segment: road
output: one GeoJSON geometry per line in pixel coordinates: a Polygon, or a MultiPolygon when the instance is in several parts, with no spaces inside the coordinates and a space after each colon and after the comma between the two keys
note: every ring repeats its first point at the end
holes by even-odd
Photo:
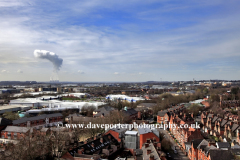
{"type": "Polygon", "coordinates": [[[179,154],[170,153],[171,157],[172,158],[168,158],[167,156],[168,160],[172,159],[175,160],[189,160],[189,159],[182,151],[176,144],[172,138],[170,138],[170,136],[167,132],[167,131],[163,129],[159,129],[159,131],[165,135],[164,138],[167,138],[171,143],[172,148],[176,148],[176,149],[178,153],[179,154]]]}

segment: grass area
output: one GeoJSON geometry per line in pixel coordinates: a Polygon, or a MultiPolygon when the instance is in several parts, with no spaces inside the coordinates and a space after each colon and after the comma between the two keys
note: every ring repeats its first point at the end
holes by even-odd
{"type": "Polygon", "coordinates": [[[80,98],[76,97],[62,97],[62,100],[82,100],[80,98]]]}

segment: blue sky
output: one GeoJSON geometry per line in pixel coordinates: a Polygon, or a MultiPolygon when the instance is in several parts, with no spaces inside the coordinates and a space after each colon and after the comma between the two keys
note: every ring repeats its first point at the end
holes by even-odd
{"type": "Polygon", "coordinates": [[[53,69],[53,64],[45,59],[35,58],[33,54],[35,49],[46,50],[53,52],[63,59],[63,64],[58,73],[60,81],[135,81],[166,80],[173,81],[181,80],[224,79],[228,80],[235,79],[240,79],[240,44],[240,1],[231,0],[227,1],[219,0],[187,0],[183,1],[175,0],[152,0],[148,1],[134,0],[122,1],[106,0],[102,1],[96,0],[74,0],[66,1],[60,0],[55,2],[44,0],[0,0],[0,81],[7,80],[27,80],[48,81],[53,69]]]}

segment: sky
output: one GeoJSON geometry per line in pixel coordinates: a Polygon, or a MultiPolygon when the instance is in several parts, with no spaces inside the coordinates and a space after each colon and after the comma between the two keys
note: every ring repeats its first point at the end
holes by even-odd
{"type": "Polygon", "coordinates": [[[34,50],[45,50],[53,53],[62,59],[62,64],[58,72],[59,81],[89,82],[108,81],[126,82],[166,81],[201,80],[217,79],[234,80],[240,80],[240,1],[232,0],[186,0],[182,1],[176,0],[130,0],[126,1],[112,0],[60,0],[56,1],[42,0],[0,0],[0,81],[49,81],[54,69],[53,63],[47,59],[35,57],[34,50]]]}

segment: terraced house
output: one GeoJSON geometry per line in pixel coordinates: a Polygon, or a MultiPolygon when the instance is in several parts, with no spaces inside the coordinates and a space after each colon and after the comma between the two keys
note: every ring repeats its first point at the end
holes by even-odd
{"type": "Polygon", "coordinates": [[[204,139],[196,139],[192,141],[191,142],[191,148],[189,149],[188,156],[190,160],[233,160],[235,159],[233,153],[230,149],[228,150],[226,150],[218,148],[214,145],[213,145],[206,140],[204,139]]]}
{"type": "Polygon", "coordinates": [[[173,126],[175,126],[175,128],[170,128],[170,130],[176,140],[184,149],[186,148],[185,145],[186,142],[189,142],[195,139],[199,139],[203,138],[202,133],[201,135],[200,129],[197,129],[196,123],[195,123],[193,118],[193,114],[188,114],[184,113],[179,115],[175,114],[170,117],[170,121],[169,124],[173,126]]]}
{"type": "Polygon", "coordinates": [[[157,117],[157,122],[160,124],[168,124],[170,119],[170,116],[175,113],[176,114],[180,114],[184,110],[187,108],[183,105],[185,104],[181,104],[177,106],[172,106],[172,108],[167,108],[169,109],[159,111],[157,117]]]}
{"type": "Polygon", "coordinates": [[[207,112],[203,112],[201,115],[201,122],[203,125],[203,131],[208,134],[212,136],[214,136],[221,140],[225,139],[230,142],[235,142],[239,143],[239,135],[240,125],[238,124],[236,116],[232,116],[231,114],[225,114],[224,117],[220,117],[219,115],[214,115],[213,113],[207,112]]]}

